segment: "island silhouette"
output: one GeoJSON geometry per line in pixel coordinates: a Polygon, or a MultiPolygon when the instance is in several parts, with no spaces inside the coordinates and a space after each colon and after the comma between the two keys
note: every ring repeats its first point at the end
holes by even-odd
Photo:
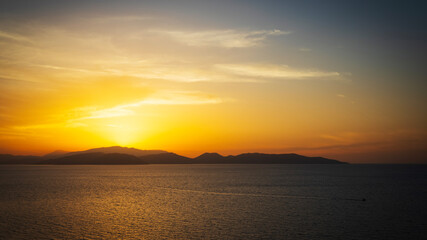
{"type": "Polygon", "coordinates": [[[224,156],[217,153],[204,153],[194,158],[185,157],[174,153],[162,150],[143,150],[132,148],[116,146],[109,147],[95,148],[82,151],[70,152],[58,150],[43,156],[26,156],[6,154],[0,154],[0,164],[43,164],[66,165],[127,165],[150,164],[346,164],[346,162],[320,157],[311,157],[299,155],[294,153],[282,154],[250,153],[244,153],[237,155],[224,156]]]}

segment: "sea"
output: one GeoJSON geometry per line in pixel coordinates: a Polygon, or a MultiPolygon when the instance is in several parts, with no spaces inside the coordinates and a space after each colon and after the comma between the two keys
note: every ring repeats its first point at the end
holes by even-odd
{"type": "Polygon", "coordinates": [[[376,165],[339,164],[333,165],[103,165],[79,165],[67,166],[45,165],[0,165],[0,239],[294,239],[427,239],[427,165],[376,165]]]}

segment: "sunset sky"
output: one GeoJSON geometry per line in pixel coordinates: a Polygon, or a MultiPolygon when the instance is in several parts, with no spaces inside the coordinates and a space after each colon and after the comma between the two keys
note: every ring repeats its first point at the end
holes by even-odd
{"type": "Polygon", "coordinates": [[[365,1],[0,1],[0,153],[41,155],[60,149],[70,151],[117,145],[146,149],[161,149],[188,156],[196,156],[204,152],[217,152],[225,155],[245,152],[296,153],[311,156],[323,156],[356,163],[427,163],[427,30],[426,7],[421,2],[365,1]]]}

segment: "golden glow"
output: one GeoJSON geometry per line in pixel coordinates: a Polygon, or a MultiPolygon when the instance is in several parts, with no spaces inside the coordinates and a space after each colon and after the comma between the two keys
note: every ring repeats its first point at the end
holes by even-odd
{"type": "Polygon", "coordinates": [[[217,151],[224,154],[234,154],[246,151],[291,152],[312,155],[335,156],[332,154],[351,155],[359,151],[372,152],[389,149],[419,147],[426,138],[426,131],[422,124],[397,112],[394,106],[401,102],[385,91],[372,91],[372,85],[363,85],[363,71],[354,76],[336,62],[316,51],[315,46],[308,48],[290,45],[284,40],[295,35],[286,29],[230,29],[216,28],[189,30],[183,26],[165,29],[161,23],[155,26],[156,17],[124,16],[100,16],[74,19],[69,23],[29,23],[24,21],[0,24],[0,151],[5,153],[30,154],[43,154],[57,149],[70,150],[81,150],[100,146],[121,145],[146,149],[162,149],[192,156],[208,151],[217,151]]]}
{"type": "Polygon", "coordinates": [[[130,119],[121,119],[117,119],[106,121],[105,120],[106,124],[100,125],[96,131],[100,132],[101,135],[105,135],[105,138],[110,139],[116,143],[116,145],[126,146],[130,146],[137,143],[139,141],[144,138],[143,131],[142,133],[141,127],[142,123],[136,123],[130,119]]]}

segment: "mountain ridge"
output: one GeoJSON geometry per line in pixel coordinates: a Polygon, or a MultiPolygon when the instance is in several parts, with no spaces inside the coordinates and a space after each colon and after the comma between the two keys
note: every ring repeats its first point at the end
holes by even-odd
{"type": "Polygon", "coordinates": [[[105,153],[119,153],[132,155],[137,157],[154,154],[167,153],[167,151],[159,150],[144,150],[133,148],[117,146],[112,146],[108,147],[104,147],[94,148],[86,150],[80,151],[68,152],[60,150],[57,150],[51,153],[44,155],[45,157],[49,155],[55,157],[53,158],[58,158],[68,156],[81,154],[88,153],[100,152],[105,153]],[[65,152],[62,154],[55,154],[59,152],[65,152]]]}
{"type": "Polygon", "coordinates": [[[161,150],[142,150],[134,148],[130,148],[117,146],[112,147],[94,148],[83,151],[71,152],[61,151],[57,151],[41,156],[18,156],[7,154],[0,154],[0,164],[56,164],[60,165],[81,164],[102,164],[109,165],[113,164],[117,165],[136,164],[346,164],[345,162],[321,157],[309,157],[292,153],[283,154],[251,153],[244,153],[236,155],[223,156],[217,153],[205,153],[193,158],[182,156],[175,153],[161,150]]]}
{"type": "Polygon", "coordinates": [[[93,152],[66,156],[60,158],[44,160],[38,164],[69,165],[127,165],[146,164],[146,162],[135,156],[127,154],[117,153],[112,153],[93,152]]]}

